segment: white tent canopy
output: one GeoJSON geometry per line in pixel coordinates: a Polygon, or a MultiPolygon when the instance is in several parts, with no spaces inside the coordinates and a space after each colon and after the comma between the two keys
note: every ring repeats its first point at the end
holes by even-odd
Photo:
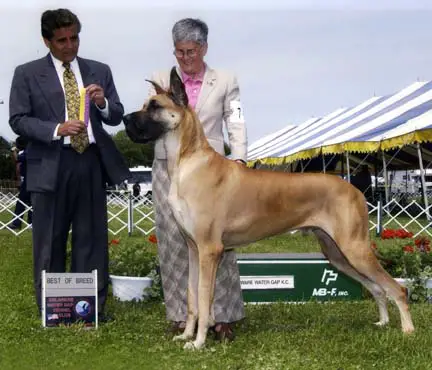
{"type": "Polygon", "coordinates": [[[300,136],[309,130],[311,127],[324,122],[342,113],[345,109],[341,108],[323,118],[312,118],[300,124],[294,128],[281,134],[276,136],[271,140],[266,142],[250,152],[248,152],[248,159],[251,160],[259,158],[263,158],[267,157],[269,153],[278,148],[283,148],[286,144],[290,143],[290,140],[294,137],[300,136]]]}
{"type": "MultiPolygon", "coordinates": [[[[276,163],[289,162],[304,158],[311,158],[320,154],[332,154],[352,151],[369,152],[378,150],[386,139],[387,150],[397,141],[400,147],[414,141],[420,141],[419,137],[413,138],[412,133],[422,130],[432,129],[432,82],[416,82],[392,95],[381,97],[374,97],[350,109],[340,109],[321,119],[306,122],[287,132],[272,139],[249,153],[249,161],[258,160],[272,164],[276,163]],[[403,135],[411,134],[409,138],[403,135]]],[[[432,130],[427,132],[431,137],[428,141],[432,141],[432,130]]],[[[423,131],[421,139],[425,139],[423,131]]]]}

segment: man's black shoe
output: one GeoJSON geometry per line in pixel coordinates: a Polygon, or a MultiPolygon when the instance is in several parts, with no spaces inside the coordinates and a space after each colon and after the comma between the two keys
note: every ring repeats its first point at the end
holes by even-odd
{"type": "Polygon", "coordinates": [[[9,227],[9,228],[13,230],[19,230],[21,229],[21,225],[11,224],[7,226],[9,227]]]}

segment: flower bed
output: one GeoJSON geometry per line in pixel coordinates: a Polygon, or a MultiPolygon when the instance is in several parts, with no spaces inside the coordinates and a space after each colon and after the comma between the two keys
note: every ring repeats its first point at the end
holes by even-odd
{"type": "Polygon", "coordinates": [[[402,229],[384,229],[379,238],[372,242],[371,246],[375,251],[382,265],[394,278],[403,279],[410,291],[410,297],[412,301],[432,300],[432,292],[429,287],[432,280],[432,253],[429,239],[425,237],[413,238],[413,233],[407,231],[402,229]]]}

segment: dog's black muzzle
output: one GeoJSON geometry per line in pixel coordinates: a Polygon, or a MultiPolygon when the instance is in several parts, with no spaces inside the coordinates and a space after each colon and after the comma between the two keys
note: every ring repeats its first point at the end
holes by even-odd
{"type": "Polygon", "coordinates": [[[125,115],[123,118],[127,134],[132,141],[138,143],[146,143],[157,140],[158,138],[162,136],[165,130],[163,124],[152,119],[146,113],[140,112],[136,112],[125,115]]]}

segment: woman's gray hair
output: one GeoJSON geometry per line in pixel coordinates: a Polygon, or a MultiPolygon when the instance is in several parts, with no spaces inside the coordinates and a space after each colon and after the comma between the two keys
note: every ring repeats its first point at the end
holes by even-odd
{"type": "Polygon", "coordinates": [[[178,42],[192,41],[202,45],[207,43],[208,27],[205,22],[198,19],[186,18],[175,23],[172,30],[172,34],[174,45],[178,42]]]}

